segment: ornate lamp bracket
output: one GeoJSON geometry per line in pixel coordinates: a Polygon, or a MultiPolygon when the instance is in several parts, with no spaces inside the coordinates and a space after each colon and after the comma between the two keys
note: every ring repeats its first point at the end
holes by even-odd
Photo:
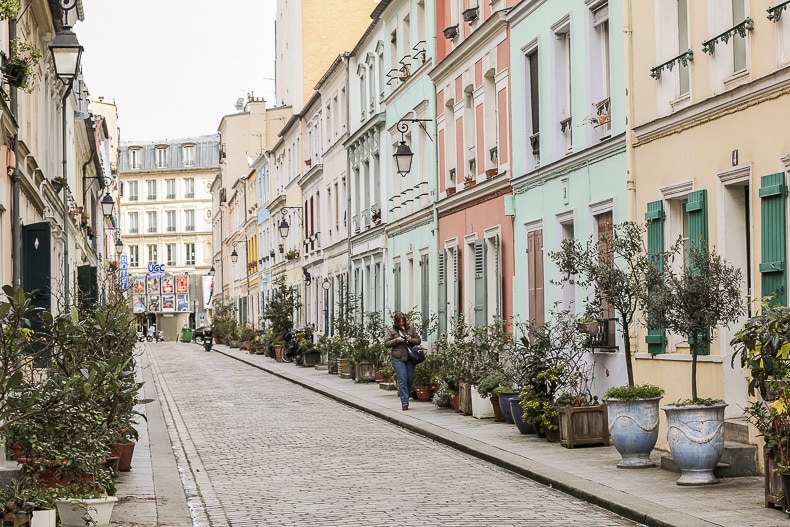
{"type": "Polygon", "coordinates": [[[768,14],[767,18],[775,23],[781,19],[782,13],[787,7],[790,2],[790,0],[787,0],[767,9],[768,14]]]}

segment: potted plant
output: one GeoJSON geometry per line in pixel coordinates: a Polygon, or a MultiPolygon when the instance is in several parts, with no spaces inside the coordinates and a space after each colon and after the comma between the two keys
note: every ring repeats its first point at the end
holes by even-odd
{"type": "Polygon", "coordinates": [[[744,311],[740,289],[741,271],[723,260],[715,250],[709,250],[704,240],[692,243],[688,250],[688,256],[678,265],[673,265],[673,260],[684,255],[684,244],[680,240],[663,255],[664,268],[653,267],[648,274],[651,295],[646,298],[648,328],[661,328],[683,336],[689,341],[691,358],[691,398],[663,406],[667,419],[667,432],[670,451],[681,472],[677,485],[705,485],[719,482],[713,473],[723,450],[723,424],[725,403],[719,399],[699,398],[697,390],[697,359],[708,347],[713,339],[714,331],[720,325],[727,326],[741,317],[744,311]]]}
{"type": "Polygon", "coordinates": [[[617,468],[644,468],[656,466],[650,457],[658,438],[659,428],[659,402],[665,391],[661,388],[647,383],[633,386],[618,386],[610,388],[603,396],[608,408],[609,430],[612,443],[621,455],[621,460],[618,464],[617,468]]]}
{"type": "Polygon", "coordinates": [[[747,320],[730,343],[734,350],[732,365],[738,358],[742,368],[749,372],[748,394],[754,398],[745,409],[748,420],[765,440],[762,446],[763,453],[766,490],[766,506],[781,503],[786,511],[790,506],[786,500],[790,493],[790,487],[784,487],[788,482],[790,471],[790,355],[790,308],[780,305],[771,296],[762,299],[760,312],[747,320]]]}
{"type": "Polygon", "coordinates": [[[299,256],[299,251],[295,249],[291,249],[284,253],[284,258],[288,261],[294,260],[298,258],[299,256]]]}
{"type": "Polygon", "coordinates": [[[267,322],[272,333],[275,337],[272,343],[275,349],[275,354],[280,353],[278,363],[283,361],[283,346],[292,338],[293,328],[293,318],[295,311],[302,305],[299,301],[297,285],[288,285],[285,275],[281,275],[273,280],[270,297],[263,307],[262,318],[267,322]]]}
{"type": "Polygon", "coordinates": [[[0,0],[0,19],[15,19],[19,11],[20,7],[20,0],[0,0]]]}
{"type": "MultiPolygon", "coordinates": [[[[42,56],[42,51],[33,45],[23,41],[17,37],[11,40],[10,47],[10,54],[7,58],[3,53],[2,68],[5,77],[9,83],[29,93],[35,89],[34,70],[42,56]]],[[[2,10],[4,4],[0,3],[0,15],[4,14],[2,10]]],[[[7,5],[8,0],[4,0],[6,4],[7,5]]]]}
{"type": "Polygon", "coordinates": [[[512,389],[508,385],[508,379],[501,370],[497,372],[491,372],[480,381],[477,386],[477,390],[480,396],[489,399],[491,404],[494,416],[494,421],[504,423],[505,419],[500,405],[499,396],[499,391],[509,391],[512,389]]]}

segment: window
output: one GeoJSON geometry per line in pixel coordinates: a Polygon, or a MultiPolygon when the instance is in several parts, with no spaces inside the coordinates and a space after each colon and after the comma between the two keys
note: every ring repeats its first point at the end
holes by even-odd
{"type": "Polygon", "coordinates": [[[129,255],[129,263],[130,267],[139,267],[139,247],[136,245],[131,245],[128,247],[129,255]]]}
{"type": "MultiPolygon", "coordinates": [[[[682,53],[690,48],[689,43],[688,10],[688,0],[677,0],[678,39],[678,54],[682,53]]],[[[682,96],[688,94],[690,89],[690,67],[679,65],[678,69],[679,81],[679,95],[682,96]]]]}
{"type": "Polygon", "coordinates": [[[147,233],[157,233],[157,213],[154,211],[145,213],[147,214],[147,226],[148,224],[147,233]]]}
{"type": "MultiPolygon", "coordinates": [[[[733,73],[738,73],[747,69],[746,60],[746,39],[736,36],[732,39],[733,47],[733,73]]],[[[733,25],[739,24],[745,20],[746,16],[744,0],[732,0],[732,9],[733,25]]]]}
{"type": "Polygon", "coordinates": [[[185,243],[185,250],[186,253],[185,258],[185,265],[195,265],[195,243],[185,243]]]}
{"type": "Polygon", "coordinates": [[[129,149],[129,165],[131,169],[142,169],[142,149],[137,148],[129,149]]]}
{"type": "Polygon", "coordinates": [[[185,231],[195,231],[195,210],[184,210],[185,216],[185,231]]]}
{"type": "Polygon", "coordinates": [[[129,201],[139,201],[138,187],[138,183],[139,182],[135,181],[128,182],[129,197],[129,201]]]}
{"type": "Polygon", "coordinates": [[[166,244],[166,265],[171,266],[176,266],[176,244],[166,244]]]}
{"type": "Polygon", "coordinates": [[[146,246],[147,248],[148,263],[158,263],[157,248],[157,244],[150,244],[146,246]]]}
{"type": "Polygon", "coordinates": [[[128,216],[128,225],[129,225],[128,229],[129,233],[134,234],[139,233],[139,212],[130,212],[128,216]]]}
{"type": "Polygon", "coordinates": [[[165,180],[166,186],[166,199],[171,200],[175,199],[175,179],[167,179],[165,180]]]}
{"type": "Polygon", "coordinates": [[[527,109],[528,113],[526,121],[530,125],[529,132],[529,143],[532,153],[535,157],[535,164],[539,163],[540,145],[539,139],[540,133],[540,113],[539,84],[538,53],[536,48],[526,55],[526,68],[528,77],[526,85],[527,92],[526,97],[528,102],[527,109]]]}
{"type": "Polygon", "coordinates": [[[182,151],[182,164],[186,167],[190,167],[195,165],[195,149],[196,149],[195,145],[184,145],[182,151]]]}
{"type": "Polygon", "coordinates": [[[554,89],[557,94],[555,105],[556,118],[558,122],[554,131],[557,148],[554,155],[558,158],[572,151],[572,102],[571,55],[571,36],[569,19],[565,18],[559,22],[560,27],[555,29],[554,49],[555,75],[555,82],[554,89]]]}
{"type": "Polygon", "coordinates": [[[155,151],[156,157],[156,168],[168,168],[168,147],[157,147],[155,151]]]}
{"type": "Polygon", "coordinates": [[[184,198],[189,199],[194,198],[195,194],[195,185],[194,178],[184,178],[183,183],[184,181],[184,191],[185,193],[184,198]]]}
{"type": "Polygon", "coordinates": [[[157,198],[157,189],[155,180],[147,180],[147,199],[150,201],[155,201],[157,198]]]}
{"type": "Polygon", "coordinates": [[[166,212],[167,232],[176,232],[176,210],[167,210],[166,212]]]}

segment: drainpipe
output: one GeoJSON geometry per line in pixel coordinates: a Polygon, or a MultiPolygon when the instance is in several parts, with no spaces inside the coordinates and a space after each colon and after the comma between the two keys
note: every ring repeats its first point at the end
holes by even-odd
{"type": "Polygon", "coordinates": [[[625,44],[624,48],[627,80],[626,106],[626,142],[627,186],[628,220],[636,222],[636,181],[635,154],[633,144],[633,129],[635,105],[634,100],[633,51],[633,0],[625,0],[626,11],[624,32],[625,44]]]}
{"type": "Polygon", "coordinates": [[[67,172],[67,162],[66,155],[67,149],[66,128],[66,102],[72,91],[73,82],[70,82],[61,100],[62,136],[62,176],[64,180],[63,193],[63,216],[64,238],[63,270],[64,274],[64,314],[68,308],[70,292],[69,275],[69,264],[68,260],[69,256],[68,243],[68,195],[67,172]]]}
{"type": "MultiPolygon", "coordinates": [[[[12,284],[16,287],[21,287],[22,252],[21,221],[21,207],[20,203],[21,185],[19,170],[18,133],[15,132],[13,138],[13,150],[15,162],[12,177],[12,194],[11,217],[12,245],[12,284]]],[[[18,88],[12,86],[10,93],[10,108],[15,122],[17,120],[18,108],[18,88]]],[[[15,38],[17,34],[16,29],[16,20],[11,20],[9,24],[9,42],[15,38]]]]}
{"type": "MultiPolygon", "coordinates": [[[[347,226],[347,242],[348,246],[347,255],[347,264],[346,279],[344,283],[346,291],[345,298],[342,289],[339,293],[344,312],[348,309],[347,301],[349,297],[347,293],[349,288],[349,283],[351,280],[352,272],[351,242],[350,244],[352,230],[351,225],[351,193],[347,191],[346,228],[347,226]]],[[[350,53],[343,54],[343,60],[346,71],[345,80],[346,78],[346,93],[350,95],[349,67],[350,69],[350,53]]],[[[350,189],[351,177],[351,168],[350,161],[347,154],[347,188],[350,189]]],[[[350,122],[350,104],[346,103],[346,121],[347,127],[350,122]]],[[[340,315],[345,316],[343,311],[340,315]]]]}

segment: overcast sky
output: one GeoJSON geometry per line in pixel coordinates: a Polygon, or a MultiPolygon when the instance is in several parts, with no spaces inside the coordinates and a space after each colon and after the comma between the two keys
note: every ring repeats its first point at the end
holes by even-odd
{"type": "Polygon", "coordinates": [[[274,103],[274,24],[276,0],[83,0],[85,20],[74,25],[74,30],[85,49],[82,61],[84,76],[92,98],[102,97],[117,104],[122,141],[172,139],[215,133],[222,116],[235,113],[235,101],[250,92],[274,103]]]}

